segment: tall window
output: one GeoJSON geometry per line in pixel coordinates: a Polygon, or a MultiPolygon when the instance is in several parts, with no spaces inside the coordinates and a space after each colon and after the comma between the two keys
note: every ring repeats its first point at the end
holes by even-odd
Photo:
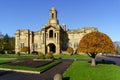
{"type": "Polygon", "coordinates": [[[56,33],[54,33],[54,37],[56,38],[56,33]]]}
{"type": "Polygon", "coordinates": [[[36,43],[35,42],[33,46],[36,50],[38,48],[38,44],[36,43]]]}
{"type": "Polygon", "coordinates": [[[74,48],[78,47],[78,43],[76,41],[74,44],[74,48]]]}
{"type": "Polygon", "coordinates": [[[20,48],[23,48],[24,47],[24,43],[20,43],[20,48]]]}
{"type": "Polygon", "coordinates": [[[54,17],[54,13],[52,13],[52,20],[54,17]]]}
{"type": "Polygon", "coordinates": [[[50,30],[49,33],[49,37],[52,38],[53,38],[53,30],[50,30]]]}
{"type": "Polygon", "coordinates": [[[71,46],[71,43],[67,42],[69,43],[66,43],[66,46],[69,47],[71,46]]]}

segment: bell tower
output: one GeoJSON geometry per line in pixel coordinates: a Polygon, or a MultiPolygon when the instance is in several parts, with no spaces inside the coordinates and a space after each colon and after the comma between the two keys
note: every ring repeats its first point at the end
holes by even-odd
{"type": "Polygon", "coordinates": [[[50,16],[48,24],[59,24],[57,18],[57,12],[55,8],[53,6],[50,10],[50,16]]]}

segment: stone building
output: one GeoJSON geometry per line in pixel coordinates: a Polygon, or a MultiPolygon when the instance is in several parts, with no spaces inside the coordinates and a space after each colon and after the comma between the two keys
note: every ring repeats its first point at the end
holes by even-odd
{"type": "Polygon", "coordinates": [[[44,54],[48,52],[52,52],[57,54],[61,53],[61,52],[66,50],[68,47],[72,47],[75,50],[77,47],[81,38],[86,34],[93,31],[97,31],[97,29],[93,27],[89,27],[76,30],[66,30],[66,26],[65,24],[61,25],[59,24],[59,20],[57,18],[57,12],[55,8],[54,7],[50,9],[50,17],[47,24],[43,26],[41,30],[37,31],[34,32],[29,30],[30,29],[26,30],[17,30],[15,34],[15,49],[16,53],[22,50],[20,49],[23,48],[25,46],[29,48],[29,51],[30,53],[34,51],[41,52],[45,53],[44,54]]]}

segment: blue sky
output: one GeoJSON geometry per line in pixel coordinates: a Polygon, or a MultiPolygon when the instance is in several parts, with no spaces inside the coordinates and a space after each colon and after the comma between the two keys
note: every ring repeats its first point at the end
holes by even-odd
{"type": "Polygon", "coordinates": [[[32,31],[34,31],[41,30],[42,26],[48,23],[49,15],[49,11],[51,7],[56,7],[58,14],[59,23],[62,24],[66,24],[68,30],[69,29],[76,29],[86,27],[94,27],[98,28],[99,31],[104,33],[108,35],[113,41],[120,41],[120,35],[119,37],[120,27],[120,0],[0,0],[0,32],[4,34],[6,34],[6,33],[10,36],[15,36],[15,34],[16,30],[21,29],[29,29],[32,31]]]}

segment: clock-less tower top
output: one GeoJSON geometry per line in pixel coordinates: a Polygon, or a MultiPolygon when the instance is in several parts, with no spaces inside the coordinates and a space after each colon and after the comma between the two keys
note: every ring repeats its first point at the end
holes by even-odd
{"type": "Polygon", "coordinates": [[[52,7],[50,10],[50,16],[48,24],[59,24],[57,17],[57,12],[55,8],[56,7],[52,7]]]}

